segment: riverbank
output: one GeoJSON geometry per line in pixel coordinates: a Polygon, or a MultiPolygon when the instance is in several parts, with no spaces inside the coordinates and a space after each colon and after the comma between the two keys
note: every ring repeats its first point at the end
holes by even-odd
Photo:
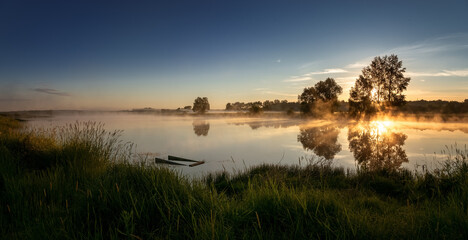
{"type": "Polygon", "coordinates": [[[312,162],[306,167],[271,165],[260,165],[236,174],[219,173],[208,175],[201,179],[189,181],[175,171],[167,168],[133,164],[131,145],[120,143],[119,132],[106,132],[100,124],[88,123],[77,124],[47,132],[22,129],[22,123],[1,117],[0,124],[0,235],[5,239],[122,239],[160,239],[299,239],[322,238],[381,239],[466,239],[468,235],[468,169],[466,148],[447,155],[449,162],[434,172],[389,171],[348,173],[345,169],[333,167],[325,162],[312,162]]]}

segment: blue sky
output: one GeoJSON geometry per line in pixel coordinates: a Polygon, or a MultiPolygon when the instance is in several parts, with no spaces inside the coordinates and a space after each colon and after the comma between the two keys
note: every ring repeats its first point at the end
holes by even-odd
{"type": "Polygon", "coordinates": [[[0,3],[0,111],[43,109],[127,109],[144,107],[175,108],[190,105],[197,96],[207,96],[213,108],[223,108],[227,102],[284,99],[294,101],[303,89],[329,77],[334,77],[345,90],[339,99],[348,99],[350,87],[361,71],[376,55],[397,54],[407,69],[407,75],[412,78],[407,93],[408,99],[442,99],[463,101],[468,95],[468,1],[226,1],[137,1],[111,1],[107,2],[89,1],[13,1],[5,0],[0,3]]]}

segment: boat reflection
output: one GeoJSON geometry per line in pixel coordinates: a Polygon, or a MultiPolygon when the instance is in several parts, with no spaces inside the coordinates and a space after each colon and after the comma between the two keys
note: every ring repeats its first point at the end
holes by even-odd
{"type": "Polygon", "coordinates": [[[341,151],[341,144],[337,143],[338,137],[340,130],[339,126],[332,124],[318,127],[301,128],[297,140],[302,143],[304,150],[310,150],[314,152],[317,156],[322,157],[328,160],[333,159],[337,153],[341,151]]]}
{"type": "Polygon", "coordinates": [[[194,120],[192,124],[193,126],[194,133],[198,136],[207,136],[210,128],[210,123],[204,120],[194,120]]]}
{"type": "Polygon", "coordinates": [[[402,163],[408,162],[408,158],[403,147],[408,135],[395,131],[392,126],[392,122],[382,121],[373,121],[371,122],[362,122],[348,126],[348,134],[349,148],[353,154],[359,168],[368,171],[378,171],[380,170],[395,171],[401,168],[402,163]]]}

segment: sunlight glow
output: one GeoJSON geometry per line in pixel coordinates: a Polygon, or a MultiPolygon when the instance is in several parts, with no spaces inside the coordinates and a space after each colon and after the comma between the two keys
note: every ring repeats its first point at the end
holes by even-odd
{"type": "Polygon", "coordinates": [[[371,133],[372,136],[378,136],[384,134],[386,134],[390,129],[393,124],[393,122],[391,121],[383,121],[375,120],[377,121],[372,121],[371,124],[372,128],[371,133]]]}
{"type": "Polygon", "coordinates": [[[373,88],[371,91],[371,97],[372,99],[376,99],[377,97],[377,89],[373,88]]]}

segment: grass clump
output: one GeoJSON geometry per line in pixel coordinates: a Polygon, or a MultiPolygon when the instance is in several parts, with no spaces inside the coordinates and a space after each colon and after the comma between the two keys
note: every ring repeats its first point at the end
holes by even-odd
{"type": "Polygon", "coordinates": [[[404,171],[394,172],[365,172],[349,173],[328,164],[310,164],[305,167],[291,166],[261,165],[233,175],[224,172],[208,175],[203,179],[190,181],[171,169],[131,164],[131,145],[118,141],[119,132],[110,133],[104,130],[102,125],[91,123],[79,123],[49,131],[28,130],[13,120],[0,117],[0,235],[2,239],[295,239],[328,238],[357,239],[466,239],[468,235],[468,167],[466,162],[467,152],[459,150],[453,151],[447,164],[436,171],[419,173],[404,171]]]}

